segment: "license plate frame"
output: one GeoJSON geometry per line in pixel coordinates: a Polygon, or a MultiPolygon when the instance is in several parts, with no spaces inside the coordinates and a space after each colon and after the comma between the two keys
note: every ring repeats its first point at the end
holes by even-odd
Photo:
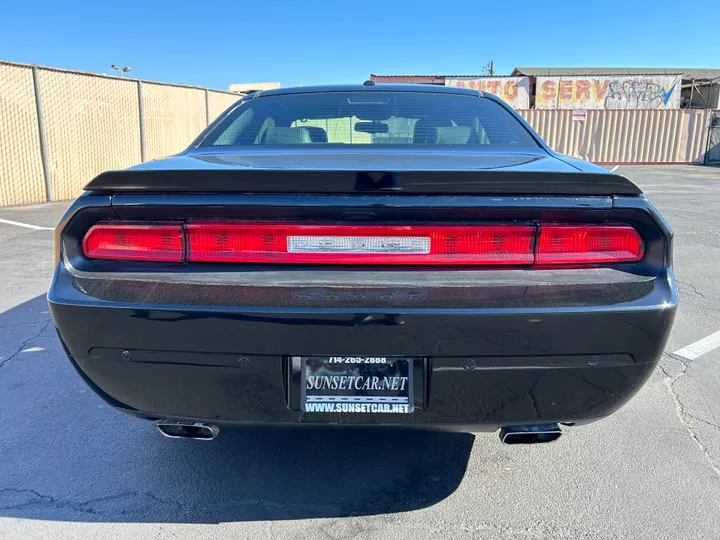
{"type": "Polygon", "coordinates": [[[300,408],[304,413],[347,414],[411,414],[415,408],[415,370],[422,367],[417,358],[412,357],[328,356],[314,355],[310,356],[293,357],[299,364],[300,408]],[[320,381],[311,377],[320,377],[320,381]]]}

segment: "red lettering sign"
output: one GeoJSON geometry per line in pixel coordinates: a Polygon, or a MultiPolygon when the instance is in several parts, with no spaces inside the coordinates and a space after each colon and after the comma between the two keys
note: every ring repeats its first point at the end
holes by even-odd
{"type": "Polygon", "coordinates": [[[573,84],[571,80],[561,80],[558,85],[558,101],[562,102],[572,100],[572,96],[573,84]]]}
{"type": "Polygon", "coordinates": [[[518,92],[517,84],[513,81],[509,80],[505,82],[503,92],[504,90],[504,95],[507,101],[511,101],[517,98],[518,92]]]}
{"type": "Polygon", "coordinates": [[[575,83],[575,101],[590,101],[590,82],[587,80],[577,80],[575,83]]]}
{"type": "Polygon", "coordinates": [[[593,80],[593,88],[596,100],[599,101],[605,98],[608,88],[608,80],[603,81],[597,80],[593,80]]]}
{"type": "Polygon", "coordinates": [[[550,101],[555,98],[556,92],[556,86],[554,81],[550,80],[545,80],[542,84],[540,90],[540,94],[539,96],[542,101],[550,101]]]}

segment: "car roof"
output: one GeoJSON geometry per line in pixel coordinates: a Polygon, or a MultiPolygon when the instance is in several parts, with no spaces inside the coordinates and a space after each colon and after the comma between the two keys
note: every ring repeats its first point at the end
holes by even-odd
{"type": "Polygon", "coordinates": [[[381,84],[371,85],[357,84],[335,85],[305,86],[281,88],[266,90],[262,90],[256,93],[255,97],[261,97],[281,95],[312,93],[341,92],[403,92],[448,94],[478,96],[479,94],[478,90],[456,87],[436,85],[412,84],[386,84],[381,84]]]}

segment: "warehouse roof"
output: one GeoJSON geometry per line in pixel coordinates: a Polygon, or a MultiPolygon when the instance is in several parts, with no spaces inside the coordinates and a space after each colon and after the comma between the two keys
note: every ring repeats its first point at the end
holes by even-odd
{"type": "Polygon", "coordinates": [[[371,74],[371,77],[380,77],[384,78],[391,77],[400,77],[404,78],[409,77],[426,77],[447,78],[466,77],[479,78],[483,77],[492,78],[500,76],[496,75],[491,76],[487,74],[479,75],[468,74],[456,75],[419,74],[405,75],[389,75],[371,74]]]}
{"type": "Polygon", "coordinates": [[[606,75],[673,75],[682,74],[684,78],[691,79],[711,79],[720,77],[720,69],[676,68],[623,68],[617,67],[613,68],[571,67],[558,68],[554,67],[517,67],[513,70],[512,75],[517,76],[523,75],[530,76],[561,76],[606,75]]]}

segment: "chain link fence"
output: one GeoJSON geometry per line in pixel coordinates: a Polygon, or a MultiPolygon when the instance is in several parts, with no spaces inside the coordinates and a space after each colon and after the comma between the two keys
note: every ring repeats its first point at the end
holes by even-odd
{"type": "Polygon", "coordinates": [[[75,198],[93,177],[107,170],[125,168],[135,164],[181,151],[215,118],[239,98],[237,94],[201,88],[166,84],[40,67],[0,62],[0,206],[28,204],[75,198]]]}
{"type": "Polygon", "coordinates": [[[144,83],[142,89],[144,107],[147,159],[153,159],[173,153],[175,148],[187,146],[208,124],[204,90],[167,86],[167,85],[144,83]]]}
{"type": "Polygon", "coordinates": [[[41,153],[37,107],[35,96],[33,71],[30,67],[0,64],[0,206],[14,204],[27,204],[45,201],[46,191],[41,153]]]}

